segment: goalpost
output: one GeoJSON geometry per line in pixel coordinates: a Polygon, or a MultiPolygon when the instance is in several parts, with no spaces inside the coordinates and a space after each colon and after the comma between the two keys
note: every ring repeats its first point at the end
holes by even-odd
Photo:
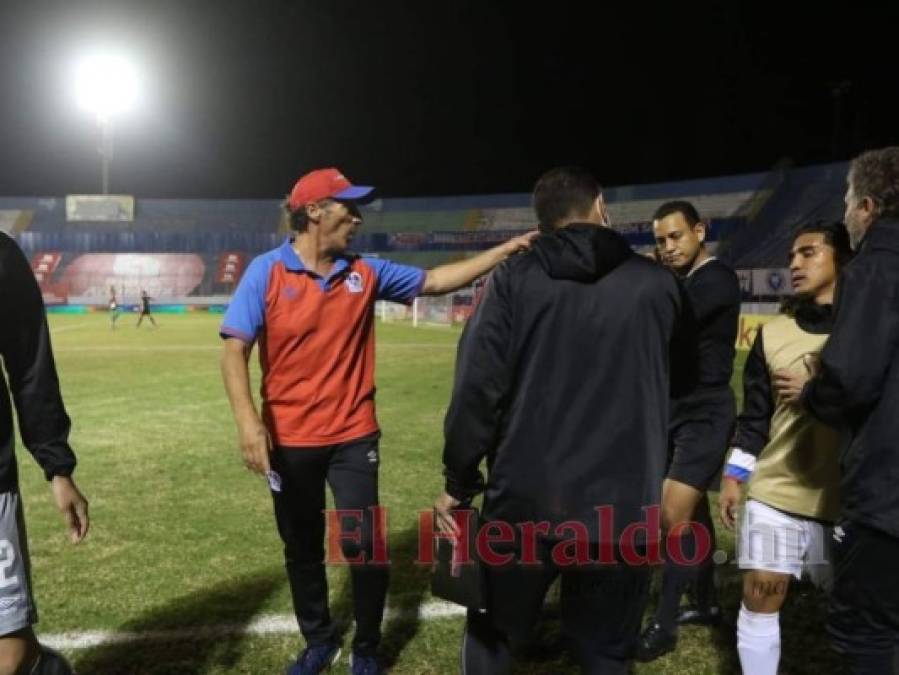
{"type": "Polygon", "coordinates": [[[376,316],[383,322],[403,322],[410,323],[413,327],[430,326],[450,326],[465,322],[471,313],[475,293],[473,289],[463,289],[455,293],[439,296],[421,296],[415,299],[411,306],[403,305],[381,301],[376,302],[376,316]]]}

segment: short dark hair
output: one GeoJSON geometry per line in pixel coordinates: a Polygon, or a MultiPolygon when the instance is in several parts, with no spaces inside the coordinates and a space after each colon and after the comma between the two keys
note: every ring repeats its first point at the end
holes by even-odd
{"type": "MultiPolygon", "coordinates": [[[[298,232],[304,232],[307,228],[309,222],[305,204],[292,210],[286,201],[282,205],[289,225],[291,229],[298,232]]],[[[321,208],[325,208],[332,204],[342,204],[353,214],[361,218],[359,210],[358,204],[350,200],[343,200],[332,198],[327,198],[317,202],[321,208]]]]}
{"type": "Polygon", "coordinates": [[[552,232],[560,221],[567,217],[588,214],[595,199],[601,195],[602,188],[598,180],[586,169],[573,166],[566,166],[552,169],[543,174],[536,182],[533,193],[533,206],[537,216],[539,229],[543,232],[552,232]]]}
{"type": "Polygon", "coordinates": [[[658,207],[653,215],[653,220],[659,220],[675,213],[680,213],[691,228],[701,221],[698,211],[693,204],[688,201],[682,200],[673,200],[664,203],[658,207]]]}
{"type": "Polygon", "coordinates": [[[302,232],[306,230],[308,225],[308,217],[305,206],[302,206],[294,210],[289,209],[285,204],[285,210],[289,225],[291,229],[298,232],[302,232]]]}
{"type": "MultiPolygon", "coordinates": [[[[804,234],[823,234],[825,243],[834,249],[834,259],[836,264],[837,274],[854,256],[854,252],[851,247],[851,240],[846,226],[841,222],[833,222],[818,221],[798,226],[793,235],[793,243],[800,236],[804,234]]],[[[781,313],[794,317],[805,307],[813,302],[808,299],[791,295],[783,298],[780,304],[781,313]]]]}
{"type": "Polygon", "coordinates": [[[793,242],[800,236],[806,234],[822,234],[826,244],[833,248],[837,267],[840,269],[852,259],[854,255],[851,245],[849,232],[843,222],[830,222],[818,221],[802,225],[797,228],[793,236],[793,242]]]}
{"type": "Polygon", "coordinates": [[[874,201],[878,218],[899,218],[899,145],[880,149],[868,151],[860,155],[851,162],[848,177],[849,183],[857,199],[868,197],[874,201]]]}

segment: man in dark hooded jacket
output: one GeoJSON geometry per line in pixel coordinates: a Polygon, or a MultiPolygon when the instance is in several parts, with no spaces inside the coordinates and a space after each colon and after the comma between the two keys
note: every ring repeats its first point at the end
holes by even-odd
{"type": "Polygon", "coordinates": [[[622,237],[610,229],[599,183],[587,171],[562,167],[546,173],[535,186],[534,205],[543,234],[534,241],[532,252],[509,259],[493,272],[483,299],[460,340],[454,389],[445,424],[445,492],[435,503],[436,526],[444,533],[460,532],[451,511],[484,491],[483,513],[491,538],[487,571],[487,613],[470,612],[463,644],[463,673],[507,673],[511,647],[523,641],[538,618],[548,586],[561,574],[561,617],[575,656],[585,672],[627,673],[646,603],[650,576],[645,554],[658,544],[660,496],[666,461],[669,396],[672,389],[689,388],[695,377],[695,358],[671,358],[672,350],[692,349],[692,327],[681,287],[669,271],[634,253],[622,237]],[[489,467],[486,484],[478,468],[484,457],[489,467]]]}

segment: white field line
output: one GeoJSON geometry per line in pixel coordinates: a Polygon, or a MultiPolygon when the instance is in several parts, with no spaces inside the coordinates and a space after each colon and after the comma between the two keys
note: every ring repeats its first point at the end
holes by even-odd
{"type": "Polygon", "coordinates": [[[221,345],[201,345],[179,344],[170,344],[168,345],[86,345],[54,347],[54,353],[79,352],[178,352],[201,351],[221,351],[221,345]]]}
{"type": "Polygon", "coordinates": [[[74,330],[89,326],[93,326],[95,324],[92,322],[82,322],[73,324],[56,327],[50,327],[51,336],[59,333],[74,330]]]}
{"type": "MultiPolygon", "coordinates": [[[[95,647],[138,642],[162,642],[178,640],[198,640],[250,635],[299,634],[296,618],[291,614],[273,614],[259,616],[247,625],[234,624],[200,625],[176,629],[124,632],[98,630],[39,635],[40,642],[56,649],[65,651],[95,647]]],[[[418,619],[425,621],[464,616],[466,611],[464,607],[441,601],[433,601],[418,607],[418,619]]],[[[386,612],[386,618],[411,615],[414,610],[395,610],[388,608],[386,612]]]]}
{"type": "MultiPolygon", "coordinates": [[[[90,346],[86,345],[54,347],[54,353],[83,352],[179,352],[202,351],[221,351],[221,345],[205,345],[172,344],[168,345],[136,345],[132,346],[124,345],[90,346]]],[[[417,348],[428,347],[451,348],[455,349],[457,345],[453,343],[380,343],[376,347],[402,347],[417,348]]]]}

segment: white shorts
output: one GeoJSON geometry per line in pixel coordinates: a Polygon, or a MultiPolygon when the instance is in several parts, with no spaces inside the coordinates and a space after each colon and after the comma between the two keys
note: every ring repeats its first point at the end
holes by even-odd
{"type": "Polygon", "coordinates": [[[770,571],[801,578],[804,571],[815,586],[829,588],[832,577],[828,544],[833,528],[815,520],[791,515],[749,498],[744,507],[738,542],[738,565],[740,569],[770,571]]]}
{"type": "Polygon", "coordinates": [[[17,491],[0,493],[0,636],[7,635],[27,627],[37,622],[37,615],[31,591],[30,569],[25,528],[20,498],[17,491]]]}

